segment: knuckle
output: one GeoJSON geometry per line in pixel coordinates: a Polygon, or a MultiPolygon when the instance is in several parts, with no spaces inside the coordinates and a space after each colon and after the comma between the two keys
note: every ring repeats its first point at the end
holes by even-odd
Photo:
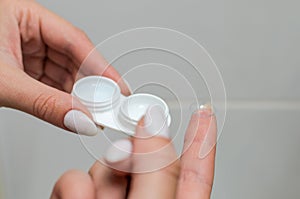
{"type": "Polygon", "coordinates": [[[88,37],[86,33],[86,32],[79,28],[76,28],[76,29],[79,34],[81,38],[88,39],[88,37]]]}
{"type": "Polygon", "coordinates": [[[72,56],[73,56],[74,52],[74,51],[78,50],[78,41],[84,41],[84,42],[88,41],[91,43],[86,33],[82,30],[72,25],[71,26],[69,30],[70,30],[68,36],[67,34],[63,37],[65,37],[65,43],[63,49],[64,52],[72,56]]]}
{"type": "Polygon", "coordinates": [[[212,183],[212,182],[207,179],[207,178],[200,174],[200,172],[194,169],[184,168],[181,171],[179,178],[179,182],[184,183],[186,182],[200,184],[209,188],[211,188],[213,184],[212,183]]]}
{"type": "Polygon", "coordinates": [[[69,38],[67,38],[66,37],[65,42],[62,48],[64,52],[71,55],[75,47],[75,45],[73,41],[69,38]]]}
{"type": "Polygon", "coordinates": [[[35,33],[35,29],[37,24],[31,22],[34,22],[32,21],[34,17],[31,9],[27,7],[24,7],[20,10],[21,14],[20,22],[19,27],[20,25],[22,43],[25,44],[29,43],[30,42],[34,39],[36,34],[35,33]]]}
{"type": "Polygon", "coordinates": [[[47,120],[53,115],[57,105],[57,100],[55,96],[54,95],[44,94],[40,94],[35,100],[33,104],[33,113],[38,117],[47,120]]]}

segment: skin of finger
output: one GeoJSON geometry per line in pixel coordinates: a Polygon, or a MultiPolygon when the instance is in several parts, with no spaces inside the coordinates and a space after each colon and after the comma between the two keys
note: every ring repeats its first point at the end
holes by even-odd
{"type": "MultiPolygon", "coordinates": [[[[19,24],[23,19],[29,19],[28,13],[35,13],[30,17],[39,17],[37,25],[41,26],[38,28],[30,28],[35,24],[27,23],[25,27],[29,26],[26,39],[30,44],[30,38],[35,37],[32,35],[39,34],[44,43],[50,47],[54,42],[54,47],[64,52],[66,56],[71,55],[72,60],[77,58],[81,62],[91,50],[93,46],[84,33],[70,24],[33,1],[8,1],[4,0],[0,2],[0,19],[1,25],[5,24],[5,28],[0,28],[0,35],[4,38],[0,42],[0,58],[4,62],[0,64],[1,80],[0,85],[3,92],[1,93],[0,106],[5,106],[18,109],[34,115],[57,126],[65,128],[63,124],[62,112],[66,113],[70,108],[78,109],[85,113],[90,117],[91,116],[84,106],[81,106],[79,102],[70,106],[65,104],[72,101],[71,96],[46,87],[48,86],[42,86],[25,76],[21,71],[7,69],[16,67],[23,70],[22,53],[19,24]],[[36,101],[41,101],[41,104],[51,101],[50,106],[43,106],[40,112],[34,112],[34,105],[36,101]],[[36,88],[40,88],[32,96],[28,95],[36,88]],[[79,47],[74,45],[77,40],[82,43],[79,47]],[[19,85],[25,83],[22,89],[19,85]],[[45,92],[51,93],[46,96],[45,92]],[[35,95],[41,91],[39,95],[35,95]],[[46,22],[49,18],[49,23],[46,22]],[[34,32],[39,29],[39,32],[34,32]],[[48,39],[46,43],[45,38],[48,39]],[[27,18],[23,16],[25,14],[27,18]],[[46,89],[40,89],[43,87],[46,89]]],[[[33,52],[39,48],[29,47],[33,52]]],[[[37,46],[41,47],[37,41],[32,43],[38,43],[37,46]]]]}
{"type": "Polygon", "coordinates": [[[107,62],[99,53],[93,50],[94,46],[88,38],[86,34],[82,31],[72,25],[56,15],[47,10],[41,6],[38,6],[38,12],[40,13],[41,25],[41,34],[44,41],[49,47],[54,49],[59,52],[66,55],[76,63],[84,63],[84,65],[81,65],[80,72],[86,75],[102,75],[112,79],[118,83],[124,95],[129,95],[130,91],[125,83],[122,79],[118,72],[110,65],[107,62]],[[89,59],[85,60],[89,55],[89,59]]]}
{"type": "Polygon", "coordinates": [[[71,74],[66,70],[59,66],[50,60],[48,58],[45,62],[45,67],[44,71],[45,75],[46,75],[57,83],[62,87],[64,91],[69,92],[71,92],[74,82],[74,80],[71,74]]]}
{"type": "Polygon", "coordinates": [[[89,173],[95,185],[96,193],[97,198],[105,198],[120,199],[124,199],[127,193],[127,188],[128,182],[127,177],[127,173],[122,172],[118,172],[118,171],[107,166],[98,161],[96,161],[89,171],[89,173]]]}
{"type": "Polygon", "coordinates": [[[217,129],[215,116],[213,115],[209,117],[203,117],[203,113],[209,115],[210,113],[199,111],[193,114],[188,127],[185,138],[184,149],[184,153],[181,159],[181,168],[177,192],[177,198],[180,199],[188,198],[191,199],[206,199],[210,198],[213,183],[215,158],[216,148],[214,147],[207,156],[203,159],[199,159],[199,151],[204,139],[207,133],[212,134],[216,138],[217,129]]]}
{"type": "MultiPolygon", "coordinates": [[[[142,173],[132,173],[131,187],[128,198],[133,199],[143,198],[145,199],[149,198],[163,199],[174,198],[176,192],[177,180],[180,167],[179,161],[174,161],[174,162],[165,167],[164,167],[152,172],[142,173]]],[[[170,144],[170,140],[163,137],[155,137],[144,139],[140,139],[136,137],[133,140],[133,167],[134,171],[136,166],[145,168],[147,163],[148,165],[162,158],[166,159],[170,159],[171,160],[176,159],[176,153],[172,145],[161,152],[159,150],[160,148],[170,144]],[[149,156],[147,154],[154,151],[158,151],[149,156]],[[142,154],[146,154],[146,158],[140,158],[142,154]],[[138,154],[136,158],[134,156],[138,154]]],[[[138,125],[137,132],[137,136],[140,137],[139,133],[144,133],[143,127],[144,123],[142,118],[138,125]]]]}
{"type": "MultiPolygon", "coordinates": [[[[26,48],[26,56],[31,55],[36,57],[40,57],[44,54],[43,45],[47,46],[47,47],[59,52],[67,57],[75,63],[81,63],[82,63],[91,52],[93,52],[94,46],[88,38],[86,34],[68,22],[33,1],[8,1],[4,1],[9,5],[14,5],[12,6],[4,6],[12,9],[11,13],[16,14],[9,17],[7,17],[10,13],[5,15],[4,19],[11,18],[11,21],[2,24],[10,23],[9,28],[7,27],[0,29],[0,35],[4,36],[4,37],[7,42],[2,45],[7,54],[13,57],[22,69],[22,50],[20,44],[20,33],[23,37],[22,41],[26,48]],[[22,23],[20,31],[18,24],[22,23]],[[40,23],[32,23],[37,20],[40,23]]],[[[93,54],[97,54],[97,56],[91,56],[89,67],[82,67],[81,73],[83,71],[89,75],[102,75],[112,79],[118,83],[124,95],[130,95],[130,91],[125,83],[122,79],[117,71],[111,66],[107,62],[99,53],[92,53],[93,54]]],[[[26,58],[26,65],[30,66],[27,62],[31,62],[37,59],[26,58]]],[[[78,68],[81,64],[75,64],[78,68]]],[[[29,68],[25,70],[32,71],[29,66],[29,68]]],[[[36,74],[31,74],[32,76],[36,76],[36,74]]]]}
{"type": "Polygon", "coordinates": [[[95,187],[93,182],[90,176],[86,173],[80,171],[74,170],[70,170],[61,176],[54,186],[50,199],[95,199],[95,187]]]}
{"type": "Polygon", "coordinates": [[[24,70],[30,74],[33,74],[34,79],[39,79],[43,73],[43,69],[44,61],[46,54],[46,46],[44,42],[40,33],[40,26],[38,13],[35,11],[34,7],[27,7],[19,6],[19,11],[20,15],[18,16],[19,26],[19,33],[21,37],[22,55],[23,60],[24,70]]]}
{"type": "Polygon", "coordinates": [[[40,78],[40,82],[41,82],[47,85],[57,89],[59,90],[63,90],[63,89],[60,84],[59,84],[53,80],[49,77],[45,75],[44,75],[40,78]]]}
{"type": "Polygon", "coordinates": [[[0,86],[2,89],[0,95],[0,105],[20,110],[35,116],[46,121],[51,123],[59,127],[66,129],[63,123],[64,117],[67,112],[72,109],[80,110],[81,111],[91,118],[92,117],[88,110],[77,99],[73,97],[69,94],[58,90],[42,83],[30,77],[22,71],[15,67],[10,66],[6,66],[6,68],[4,71],[0,70],[1,79],[0,80],[0,86]]]}
{"type": "Polygon", "coordinates": [[[121,77],[118,72],[114,69],[114,67],[109,64],[102,56],[97,50],[93,50],[84,61],[81,65],[79,70],[78,72],[84,76],[94,75],[98,75],[102,76],[107,77],[113,80],[118,84],[121,89],[121,91],[125,96],[130,95],[130,90],[123,79],[121,77]],[[101,60],[101,62],[98,61],[101,60]]]}
{"type": "Polygon", "coordinates": [[[17,20],[15,16],[15,10],[14,1],[7,0],[3,0],[1,1],[0,2],[0,37],[1,35],[0,44],[0,59],[4,62],[10,62],[23,69],[22,66],[22,62],[21,45],[20,47],[21,39],[19,33],[18,21],[17,20]]]}
{"type": "Polygon", "coordinates": [[[24,71],[33,78],[39,80],[42,76],[44,73],[44,58],[35,57],[29,56],[23,56],[23,59],[24,71]]]}
{"type": "Polygon", "coordinates": [[[40,27],[39,14],[40,13],[36,12],[36,6],[32,6],[33,2],[24,1],[17,4],[16,4],[18,23],[19,21],[19,33],[21,37],[22,53],[23,55],[27,56],[38,57],[42,59],[45,57],[46,50],[45,48],[45,44],[43,41],[42,35],[40,33],[40,27]]]}
{"type": "Polygon", "coordinates": [[[70,92],[72,88],[74,81],[69,81],[72,79],[72,75],[66,75],[67,73],[62,69],[55,67],[49,72],[49,62],[45,61],[46,55],[46,46],[43,40],[42,35],[40,24],[40,18],[38,10],[40,6],[32,5],[32,2],[26,2],[21,4],[23,5],[17,7],[18,13],[17,17],[19,22],[19,26],[22,44],[22,50],[24,69],[29,75],[36,79],[40,79],[43,74],[48,72],[49,74],[45,74],[50,78],[60,84],[64,91],[70,92]]]}
{"type": "MultiPolygon", "coordinates": [[[[74,60],[71,59],[67,56],[51,48],[48,48],[47,53],[47,58],[58,65],[67,70],[72,74],[76,74],[78,70],[79,66],[80,68],[80,63],[75,63],[74,60]]],[[[75,80],[75,75],[74,78],[75,80]]]]}

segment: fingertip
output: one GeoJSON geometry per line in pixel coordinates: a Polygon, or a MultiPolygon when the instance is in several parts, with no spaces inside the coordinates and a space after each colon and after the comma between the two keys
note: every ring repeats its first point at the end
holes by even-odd
{"type": "Polygon", "coordinates": [[[118,80],[118,85],[120,86],[122,94],[126,96],[128,96],[132,94],[132,91],[129,84],[125,79],[121,78],[119,82],[118,80]]]}
{"type": "Polygon", "coordinates": [[[139,138],[162,138],[168,140],[170,140],[170,135],[168,123],[167,119],[164,114],[163,109],[159,106],[154,105],[156,106],[149,106],[145,114],[139,121],[137,125],[136,132],[135,136],[139,138]]]}
{"type": "Polygon", "coordinates": [[[207,104],[200,105],[198,109],[194,111],[192,116],[195,116],[199,118],[209,118],[213,116],[214,116],[214,111],[213,106],[209,103],[205,103],[207,104]]]}
{"type": "Polygon", "coordinates": [[[112,65],[108,64],[104,58],[103,57],[104,61],[103,62],[107,64],[105,65],[103,65],[104,69],[102,67],[102,71],[99,75],[109,78],[113,80],[117,83],[120,88],[123,95],[128,96],[132,94],[132,91],[129,84],[119,73],[112,65]]]}
{"type": "Polygon", "coordinates": [[[66,129],[71,131],[80,135],[93,136],[97,135],[98,133],[102,131],[102,127],[97,126],[93,120],[93,116],[92,115],[89,111],[77,98],[72,96],[72,105],[70,109],[65,112],[63,120],[63,124],[65,128],[66,129]]]}
{"type": "Polygon", "coordinates": [[[97,134],[99,129],[96,125],[87,115],[82,112],[78,110],[70,110],[65,114],[64,121],[64,125],[65,127],[73,132],[77,133],[80,135],[93,136],[97,134]]]}
{"type": "Polygon", "coordinates": [[[145,115],[139,121],[136,128],[136,132],[133,138],[133,152],[131,157],[133,166],[132,171],[134,173],[140,173],[154,171],[162,169],[171,165],[177,158],[175,150],[171,141],[169,137],[165,134],[163,126],[163,117],[160,111],[156,111],[156,109],[152,109],[155,113],[148,113],[148,110],[145,115]],[[151,120],[148,118],[148,122],[146,121],[146,117],[150,117],[152,118],[151,120]],[[150,114],[149,116],[146,114],[150,114]]]}

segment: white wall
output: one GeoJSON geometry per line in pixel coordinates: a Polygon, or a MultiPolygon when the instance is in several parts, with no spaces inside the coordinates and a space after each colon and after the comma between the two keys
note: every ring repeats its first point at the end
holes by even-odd
{"type": "MultiPolygon", "coordinates": [[[[299,140],[300,94],[297,82],[300,70],[299,46],[300,42],[300,22],[299,1],[255,0],[187,1],[79,1],[66,0],[62,1],[46,1],[40,0],[41,3],[87,32],[94,43],[98,43],[110,36],[121,31],[136,27],[147,26],[157,26],[175,29],[188,34],[202,44],[210,53],[218,65],[224,79],[229,105],[226,123],[218,145],[215,184],[212,198],[244,199],[251,198],[263,199],[268,198],[299,198],[300,160],[298,154],[300,150],[299,140]]],[[[5,185],[6,198],[47,198],[56,179],[67,169],[74,168],[87,170],[94,160],[84,149],[76,136],[68,134],[56,128],[22,113],[0,108],[0,153],[2,161],[1,167],[5,185]]],[[[115,66],[122,70],[120,63],[115,66]]]]}

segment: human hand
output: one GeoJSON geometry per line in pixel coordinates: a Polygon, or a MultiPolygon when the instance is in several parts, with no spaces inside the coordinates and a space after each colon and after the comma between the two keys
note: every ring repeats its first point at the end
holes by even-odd
{"type": "Polygon", "coordinates": [[[80,67],[83,61],[94,48],[94,46],[88,38],[85,33],[33,1],[26,0],[22,1],[14,0],[0,0],[0,96],[0,106],[8,107],[21,110],[62,128],[86,135],[93,135],[97,133],[97,126],[92,122],[90,114],[86,108],[69,94],[76,79],[88,75],[102,75],[110,78],[117,82],[121,88],[123,94],[128,95],[129,91],[122,79],[115,69],[107,63],[103,57],[97,53],[93,53],[84,67],[80,67]],[[75,126],[74,117],[79,125],[75,126]]]}
{"type": "Polygon", "coordinates": [[[127,198],[136,199],[161,199],[177,198],[180,199],[206,199],[210,198],[213,182],[215,153],[216,149],[214,144],[216,139],[216,120],[210,108],[205,107],[193,114],[185,136],[184,152],[179,161],[169,138],[167,138],[168,133],[168,129],[165,124],[162,112],[154,108],[147,111],[145,118],[140,121],[136,131],[135,137],[129,140],[122,140],[115,142],[107,152],[105,156],[105,165],[99,162],[97,162],[93,165],[88,174],[83,172],[74,170],[66,172],[57,182],[52,192],[51,199],[90,199],[99,198],[122,199],[127,198]],[[204,151],[207,155],[203,158],[199,158],[199,153],[202,148],[208,146],[207,143],[213,144],[210,151],[204,151]],[[154,135],[155,132],[160,134],[154,135]]]}

